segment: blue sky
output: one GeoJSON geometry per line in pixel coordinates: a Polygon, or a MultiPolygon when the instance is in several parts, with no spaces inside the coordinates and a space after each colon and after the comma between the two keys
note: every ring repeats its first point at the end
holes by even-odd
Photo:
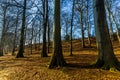
{"type": "MultiPolygon", "coordinates": [[[[65,13],[66,13],[68,18],[71,19],[72,3],[71,0],[64,0],[64,4],[61,4],[62,8],[61,9],[61,15],[65,13]]],[[[76,37],[80,37],[81,36],[80,32],[81,34],[80,29],[81,28],[77,29],[76,29],[73,34],[74,35],[76,35],[76,37]]],[[[118,0],[116,0],[115,5],[116,6],[120,7],[120,1],[118,0]]],[[[36,12],[36,8],[35,7],[30,10],[27,10],[33,13],[36,12]]],[[[52,3],[51,1],[50,6],[52,10],[54,6],[53,7],[53,2],[52,3]]],[[[65,35],[65,33],[63,29],[61,31],[62,35],[65,35]]],[[[74,24],[74,28],[76,28],[77,26],[81,26],[79,24],[76,26],[76,24],[74,24]]],[[[94,28],[93,28],[91,29],[91,33],[95,32],[94,31],[94,28]]],[[[113,13],[115,13],[115,9],[113,8],[112,12],[113,10],[113,13]]],[[[54,19],[53,18],[53,16],[50,16],[50,19],[54,19]]],[[[90,20],[92,21],[93,24],[93,22],[92,16],[90,20]]],[[[79,12],[77,17],[79,18],[79,12]]],[[[62,27],[65,27],[65,25],[62,25],[62,27]]],[[[2,24],[0,23],[1,24],[0,27],[3,27],[2,26],[2,24]]],[[[41,5],[39,4],[39,6],[43,6],[41,5]]],[[[63,19],[61,22],[64,21],[63,19]]],[[[34,17],[33,14],[32,16],[34,17]]],[[[92,28],[93,26],[92,24],[92,28]]],[[[70,32],[69,30],[68,32],[70,32]]],[[[35,0],[36,1],[38,0],[35,0]]],[[[37,5],[37,2],[36,3],[37,5]]],[[[75,10],[75,12],[76,12],[76,11],[75,10]]],[[[53,13],[53,12],[52,11],[52,13],[53,13]]],[[[51,21],[52,21],[53,20],[51,20],[51,21]]],[[[69,25],[69,27],[70,27],[70,26],[69,25]]],[[[2,28],[0,28],[0,29],[1,29],[2,28]]],[[[34,0],[33,0],[33,1],[34,1],[34,0]]]]}

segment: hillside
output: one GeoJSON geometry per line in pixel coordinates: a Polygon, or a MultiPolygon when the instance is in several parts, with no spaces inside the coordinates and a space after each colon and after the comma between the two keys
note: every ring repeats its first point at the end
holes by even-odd
{"type": "MultiPolygon", "coordinates": [[[[120,78],[120,72],[116,72],[99,69],[89,68],[88,66],[93,63],[94,63],[97,58],[97,51],[96,44],[94,39],[92,39],[92,48],[84,48],[86,49],[81,48],[81,40],[74,40],[73,43],[73,56],[69,56],[69,49],[70,45],[69,42],[65,42],[65,40],[62,44],[63,48],[63,53],[66,61],[69,65],[66,67],[61,68],[59,67],[55,69],[49,69],[47,68],[49,64],[50,58],[50,57],[45,58],[41,58],[40,55],[41,49],[39,48],[35,50],[33,45],[33,52],[32,54],[28,53],[31,51],[26,47],[26,49],[24,54],[25,56],[25,58],[22,58],[16,59],[15,56],[7,55],[0,57],[0,80],[119,80],[120,78]]],[[[119,46],[117,41],[114,41],[113,43],[114,51],[116,55],[116,56],[120,61],[120,46],[119,46]]],[[[47,55],[51,56],[51,53],[50,53],[47,55]]],[[[86,41],[86,46],[87,44],[87,39],[86,41]]],[[[52,45],[51,48],[52,50],[52,45]]]]}

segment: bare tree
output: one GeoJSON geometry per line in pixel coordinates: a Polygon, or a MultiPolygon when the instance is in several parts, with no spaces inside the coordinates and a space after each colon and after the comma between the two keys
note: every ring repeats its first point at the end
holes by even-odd
{"type": "Polygon", "coordinates": [[[84,12],[83,9],[84,7],[83,2],[84,4],[83,0],[80,2],[82,3],[77,2],[78,8],[77,6],[77,10],[80,12],[80,24],[82,37],[82,47],[85,48],[85,44],[84,31],[84,26],[83,21],[84,15],[83,17],[84,12]]]}
{"type": "Polygon", "coordinates": [[[71,23],[70,36],[70,56],[74,55],[72,53],[72,35],[73,31],[71,30],[73,30],[73,26],[74,16],[74,12],[75,4],[75,0],[73,0],[72,8],[72,12],[71,23]]]}
{"type": "Polygon", "coordinates": [[[49,68],[52,68],[60,66],[61,67],[66,65],[66,63],[63,56],[62,51],[61,37],[61,32],[60,19],[60,0],[54,0],[54,19],[53,32],[53,38],[54,36],[53,41],[53,55],[52,55],[50,63],[49,68]]]}
{"type": "Polygon", "coordinates": [[[120,70],[119,65],[120,67],[120,65],[116,57],[115,57],[111,41],[109,33],[108,26],[107,24],[105,11],[104,0],[94,0],[94,7],[93,5],[94,9],[94,20],[95,24],[96,36],[98,48],[98,59],[95,65],[97,67],[98,67],[108,70],[112,68],[112,69],[116,69],[120,70]]]}
{"type": "Polygon", "coordinates": [[[47,57],[48,55],[47,56],[47,51],[46,48],[47,50],[46,43],[46,32],[47,28],[48,16],[48,3],[47,5],[48,0],[43,0],[43,41],[42,50],[41,57],[47,57]]]}
{"type": "Polygon", "coordinates": [[[16,24],[15,22],[16,26],[15,24],[14,36],[13,46],[12,55],[14,55],[16,46],[16,41],[17,37],[16,39],[17,35],[18,25],[19,13],[19,9],[17,12],[16,20],[16,24]]]}
{"type": "Polygon", "coordinates": [[[26,0],[24,0],[24,5],[23,9],[22,20],[21,33],[20,41],[19,50],[16,56],[16,58],[20,58],[24,57],[23,52],[24,54],[24,39],[25,41],[24,37],[25,33],[24,35],[25,31],[23,30],[25,30],[25,26],[26,18],[26,0]]]}
{"type": "Polygon", "coordinates": [[[3,10],[2,9],[3,13],[3,21],[2,32],[0,45],[0,56],[3,56],[4,52],[3,54],[4,43],[4,39],[6,38],[4,38],[6,30],[6,16],[7,10],[9,6],[8,4],[5,4],[1,5],[1,6],[3,10]]]}
{"type": "MultiPolygon", "coordinates": [[[[110,8],[112,7],[108,4],[111,3],[106,0],[106,5],[105,5],[107,9],[109,14],[109,19],[111,16],[113,23],[114,21],[114,24],[116,29],[117,37],[120,44],[120,34],[117,23],[116,22],[115,18],[110,8]]],[[[110,27],[111,31],[110,29],[111,35],[113,34],[112,29],[112,24],[111,22],[110,27]]],[[[110,20],[111,20],[111,19],[110,18],[110,20]]],[[[113,36],[114,38],[114,35],[113,36]]]]}
{"type": "Polygon", "coordinates": [[[90,2],[91,1],[87,0],[86,7],[86,25],[88,37],[88,44],[90,48],[91,46],[91,42],[90,35],[90,31],[89,18],[89,8],[90,10],[89,6],[90,8],[89,4],[90,2]]]}

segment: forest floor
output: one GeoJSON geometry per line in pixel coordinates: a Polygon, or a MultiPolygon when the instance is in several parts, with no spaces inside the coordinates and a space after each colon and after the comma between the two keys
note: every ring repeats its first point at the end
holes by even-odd
{"type": "MultiPolygon", "coordinates": [[[[50,57],[42,58],[41,59],[40,52],[38,51],[33,51],[33,54],[25,54],[25,58],[20,58],[18,59],[14,57],[16,56],[7,55],[0,57],[0,80],[120,80],[120,72],[109,71],[100,69],[96,69],[87,67],[84,66],[88,66],[95,62],[97,58],[97,49],[95,48],[88,48],[82,49],[82,48],[79,50],[73,51],[73,56],[69,56],[69,52],[67,52],[63,51],[64,57],[67,63],[71,65],[72,66],[69,66],[61,68],[59,67],[55,69],[48,69],[48,66],[50,61],[50,57]]],[[[114,47],[114,51],[119,61],[120,59],[120,47],[117,42],[115,42],[114,47]]],[[[50,56],[51,56],[51,53],[47,54],[50,56]]],[[[77,45],[76,48],[78,47],[77,45]]]]}

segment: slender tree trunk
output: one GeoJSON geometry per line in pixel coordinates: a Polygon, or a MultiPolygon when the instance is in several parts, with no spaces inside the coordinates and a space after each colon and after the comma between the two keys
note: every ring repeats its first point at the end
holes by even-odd
{"type": "Polygon", "coordinates": [[[72,53],[72,35],[73,31],[72,33],[73,25],[74,13],[75,0],[73,0],[72,11],[71,23],[70,36],[70,56],[74,55],[72,53]]]}
{"type": "Polygon", "coordinates": [[[46,43],[46,31],[47,27],[48,15],[48,6],[47,2],[46,4],[47,0],[44,0],[43,5],[43,11],[45,15],[43,17],[44,20],[43,25],[43,41],[42,50],[41,57],[47,57],[48,55],[47,56],[47,51],[46,48],[47,50],[46,43]]]}
{"type": "Polygon", "coordinates": [[[113,31],[112,23],[110,13],[109,11],[108,15],[109,13],[108,19],[109,17],[110,27],[110,36],[111,40],[115,40],[114,34],[113,31]]]}
{"type": "Polygon", "coordinates": [[[90,36],[90,32],[89,28],[90,30],[89,23],[89,16],[88,18],[89,14],[88,11],[89,13],[89,7],[88,3],[89,5],[89,0],[87,0],[87,3],[86,10],[87,8],[86,12],[87,10],[86,14],[86,18],[87,24],[86,22],[87,26],[87,30],[88,38],[88,44],[90,48],[91,46],[91,42],[90,36]]]}
{"type": "Polygon", "coordinates": [[[34,49],[37,50],[37,34],[35,34],[34,39],[34,49]]]}
{"type": "Polygon", "coordinates": [[[22,21],[21,34],[20,41],[19,50],[17,55],[16,58],[20,58],[24,57],[23,52],[24,54],[24,36],[25,28],[26,16],[26,0],[24,0],[24,4],[23,11],[22,21]]]}
{"type": "Polygon", "coordinates": [[[16,25],[14,35],[13,46],[12,55],[14,55],[16,46],[16,40],[17,34],[18,24],[18,20],[19,14],[18,16],[19,12],[18,10],[16,20],[16,25]]]}
{"type": "Polygon", "coordinates": [[[4,39],[5,34],[6,24],[6,18],[7,6],[5,4],[3,7],[3,25],[1,38],[0,45],[0,56],[3,56],[4,52],[3,53],[4,43],[5,37],[4,39]]]}
{"type": "Polygon", "coordinates": [[[46,13],[47,17],[48,21],[47,19],[48,28],[48,51],[46,52],[50,53],[50,28],[49,15],[49,8],[48,10],[49,7],[48,0],[46,1],[47,7],[47,15],[46,13]]]}
{"type": "MultiPolygon", "coordinates": [[[[40,39],[41,35],[41,26],[39,26],[39,49],[40,49],[41,37],[40,39]]],[[[41,25],[41,20],[40,23],[41,25]]]]}
{"type": "Polygon", "coordinates": [[[106,0],[106,7],[108,11],[108,17],[110,25],[109,28],[110,26],[110,36],[111,40],[115,40],[114,34],[113,31],[112,22],[111,17],[111,13],[110,8],[111,10],[111,4],[106,0]]]}
{"type": "Polygon", "coordinates": [[[114,54],[112,44],[110,38],[108,27],[106,19],[105,8],[104,4],[104,0],[94,0],[94,7],[93,5],[94,9],[94,15],[95,25],[96,35],[98,50],[99,55],[98,53],[98,59],[96,64],[94,65],[97,67],[103,67],[101,68],[106,69],[108,70],[112,68],[120,70],[119,67],[118,61],[114,54]]]}
{"type": "Polygon", "coordinates": [[[66,18],[65,21],[66,25],[65,26],[66,29],[65,30],[66,36],[68,36],[68,18],[66,18]]]}
{"type": "Polygon", "coordinates": [[[61,67],[66,65],[66,63],[63,56],[62,51],[61,37],[61,32],[60,19],[60,0],[54,0],[54,19],[53,32],[53,55],[52,55],[50,63],[49,68],[59,67],[60,66],[61,67]]]}
{"type": "Polygon", "coordinates": [[[106,5],[107,11],[108,9],[109,14],[112,18],[113,21],[115,25],[117,36],[119,42],[120,44],[120,33],[118,29],[118,26],[116,22],[113,14],[110,9],[108,5],[106,5]]]}
{"type": "Polygon", "coordinates": [[[82,39],[82,48],[85,48],[85,42],[84,37],[84,33],[83,20],[83,11],[81,9],[80,16],[80,23],[81,27],[82,39]]]}
{"type": "Polygon", "coordinates": [[[118,26],[113,15],[114,14],[111,14],[113,21],[114,22],[117,34],[117,37],[120,44],[120,32],[118,28],[118,26]]]}
{"type": "Polygon", "coordinates": [[[42,50],[41,57],[47,57],[46,46],[46,23],[44,22],[43,26],[44,24],[43,31],[43,41],[42,50]]]}
{"type": "Polygon", "coordinates": [[[33,20],[32,29],[30,42],[30,52],[32,55],[32,50],[33,50],[32,48],[33,44],[32,46],[33,38],[34,33],[33,35],[34,29],[34,24],[35,22],[33,20]]]}
{"type": "Polygon", "coordinates": [[[48,53],[50,53],[50,28],[49,19],[48,22],[48,53]]]}

